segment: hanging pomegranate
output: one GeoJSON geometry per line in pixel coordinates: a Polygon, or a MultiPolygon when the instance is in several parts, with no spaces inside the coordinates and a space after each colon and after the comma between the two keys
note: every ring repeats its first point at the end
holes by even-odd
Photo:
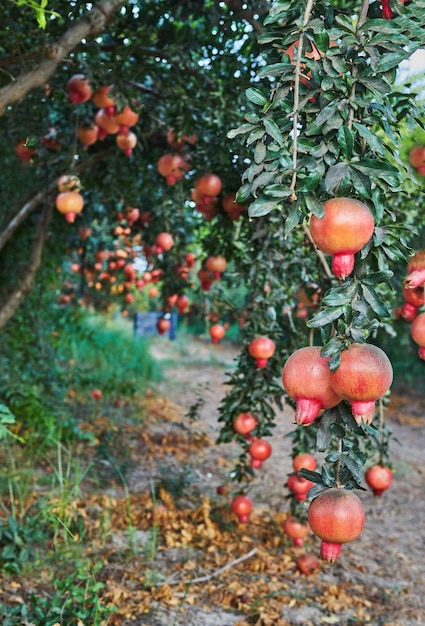
{"type": "Polygon", "coordinates": [[[320,554],[323,559],[333,564],[340,554],[343,544],[354,540],[359,537],[364,527],[365,515],[362,502],[354,492],[334,487],[324,491],[311,502],[308,513],[308,522],[314,534],[322,540],[320,554]]]}
{"type": "Polygon", "coordinates": [[[257,427],[259,423],[257,418],[250,413],[240,413],[236,418],[233,423],[233,428],[235,432],[245,437],[249,438],[253,430],[257,427]]]}
{"type": "Polygon", "coordinates": [[[262,463],[270,457],[272,452],[272,448],[271,444],[267,441],[262,439],[255,439],[251,444],[248,449],[248,453],[251,457],[250,466],[254,469],[259,469],[262,465],[262,463]]]}
{"type": "Polygon", "coordinates": [[[331,387],[331,374],[328,364],[329,359],[320,355],[321,348],[317,346],[298,348],[287,360],[282,371],[282,383],[286,392],[296,403],[295,422],[300,425],[308,426],[313,423],[322,410],[334,407],[341,401],[341,396],[331,387]]]}
{"type": "Polygon", "coordinates": [[[413,320],[411,328],[411,337],[419,346],[418,354],[421,359],[425,359],[425,312],[420,314],[413,320]]]}
{"type": "Polygon", "coordinates": [[[155,240],[155,245],[159,248],[161,252],[166,252],[170,250],[173,246],[174,245],[174,241],[172,235],[166,232],[161,232],[163,233],[158,234],[155,240]]]}
{"type": "Polygon", "coordinates": [[[382,495],[391,485],[393,480],[393,473],[390,467],[377,464],[368,468],[365,474],[365,480],[369,487],[372,489],[374,496],[378,497],[382,495]]]}
{"type": "Polygon", "coordinates": [[[372,344],[364,344],[354,343],[341,352],[341,361],[337,370],[331,373],[330,383],[334,392],[342,398],[350,402],[354,419],[359,426],[362,421],[369,424],[373,421],[375,410],[375,402],[390,389],[393,378],[393,372],[390,360],[382,349],[372,344]]]}
{"type": "Polygon", "coordinates": [[[74,74],[68,81],[66,86],[66,90],[68,94],[68,98],[71,103],[75,104],[87,102],[91,98],[92,94],[91,86],[89,82],[84,75],[80,74],[74,74]]]}
{"type": "Polygon", "coordinates": [[[81,182],[78,176],[74,175],[63,175],[58,179],[57,184],[59,192],[63,192],[70,191],[79,192],[81,189],[81,182]]]}
{"type": "Polygon", "coordinates": [[[206,204],[209,202],[221,192],[222,186],[222,181],[218,176],[214,174],[208,173],[198,178],[195,182],[195,189],[202,199],[202,203],[206,204]]]}
{"type": "Polygon", "coordinates": [[[159,335],[163,335],[168,331],[170,330],[171,326],[171,322],[169,319],[165,318],[162,318],[158,319],[157,324],[156,324],[159,335]]]}
{"type": "Polygon", "coordinates": [[[405,278],[404,285],[410,289],[418,287],[423,287],[425,282],[425,250],[421,250],[417,252],[409,259],[407,267],[407,277],[405,278]]]}
{"type": "Polygon", "coordinates": [[[264,368],[268,365],[268,360],[272,357],[275,351],[275,343],[269,338],[265,336],[259,336],[251,341],[248,347],[248,351],[251,356],[255,359],[258,368],[264,368]]]}
{"type": "Polygon", "coordinates": [[[189,298],[185,295],[180,295],[177,300],[177,304],[178,310],[180,315],[183,315],[186,311],[189,304],[189,298]]]}
{"type": "Polygon", "coordinates": [[[113,86],[100,86],[95,91],[92,96],[92,102],[99,108],[105,109],[106,113],[112,117],[116,112],[115,101],[109,94],[113,86]]]}
{"type": "Polygon", "coordinates": [[[239,495],[234,497],[231,503],[231,507],[232,511],[236,514],[238,518],[240,523],[248,523],[250,514],[252,513],[253,507],[252,500],[248,497],[243,495],[239,495]]]}
{"type": "Polygon", "coordinates": [[[98,138],[99,130],[98,126],[94,124],[90,126],[78,126],[76,131],[77,139],[82,143],[85,150],[87,150],[89,146],[94,144],[98,138]]]}
{"type": "Polygon", "coordinates": [[[360,251],[371,238],[374,231],[374,219],[368,207],[363,203],[355,199],[339,197],[328,200],[323,204],[324,216],[319,218],[313,214],[310,221],[310,229],[312,238],[318,249],[327,254],[332,255],[332,270],[337,278],[342,279],[351,274],[354,268],[354,254],[360,251]]]}
{"type": "Polygon", "coordinates": [[[61,213],[65,215],[65,219],[70,223],[74,222],[77,214],[78,214],[82,211],[84,204],[84,200],[81,194],[77,192],[73,191],[66,191],[59,194],[56,198],[55,202],[57,210],[61,213]]]}
{"type": "Polygon", "coordinates": [[[158,172],[165,177],[167,184],[171,186],[183,178],[185,172],[191,167],[181,155],[165,154],[158,160],[157,165],[158,172]]]}
{"type": "Polygon", "coordinates": [[[400,315],[407,321],[412,322],[418,314],[418,309],[425,304],[425,298],[424,289],[422,286],[414,287],[409,287],[405,284],[402,291],[402,295],[404,299],[404,303],[401,309],[400,315]]]}
{"type": "Polygon", "coordinates": [[[299,472],[302,469],[307,469],[313,471],[317,468],[317,462],[314,456],[308,453],[299,453],[293,458],[292,463],[293,468],[295,472],[299,472]]]}
{"type": "Polygon", "coordinates": [[[210,328],[209,332],[213,343],[216,344],[225,336],[225,328],[220,324],[215,324],[210,327],[210,328]]]}
{"type": "Polygon", "coordinates": [[[205,266],[213,275],[214,279],[220,279],[221,275],[225,270],[227,266],[227,260],[222,256],[211,256],[206,259],[205,266]]]}
{"type": "Polygon", "coordinates": [[[315,483],[306,479],[302,477],[295,473],[289,475],[286,485],[289,491],[294,494],[296,500],[300,501],[304,501],[307,497],[307,493],[315,483]]]}
{"type": "Polygon", "coordinates": [[[129,129],[134,126],[137,122],[139,118],[139,114],[134,111],[127,105],[125,105],[121,112],[114,114],[115,121],[119,124],[119,133],[125,135],[129,135],[129,129]]]}
{"type": "Polygon", "coordinates": [[[136,135],[132,132],[128,132],[125,134],[119,132],[116,137],[116,143],[119,149],[123,151],[126,156],[132,156],[133,150],[137,143],[137,139],[136,135]]]}
{"type": "Polygon", "coordinates": [[[96,114],[95,119],[96,124],[99,129],[98,134],[98,139],[103,140],[109,134],[117,134],[119,130],[119,124],[115,120],[113,116],[108,114],[106,109],[101,108],[96,114]]]}
{"type": "Polygon", "coordinates": [[[304,524],[298,520],[294,516],[290,516],[284,521],[283,526],[283,530],[288,537],[292,539],[293,544],[298,547],[303,545],[305,538],[311,533],[311,529],[308,523],[304,524]]]}

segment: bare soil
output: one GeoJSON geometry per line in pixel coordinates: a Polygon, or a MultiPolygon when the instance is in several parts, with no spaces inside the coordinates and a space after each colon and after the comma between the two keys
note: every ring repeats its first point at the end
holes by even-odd
{"type": "MultiPolygon", "coordinates": [[[[198,594],[198,599],[187,602],[184,594],[178,595],[175,606],[157,599],[154,611],[139,619],[126,621],[125,625],[154,626],[223,626],[252,624],[284,626],[288,625],[367,624],[386,626],[425,625],[425,558],[425,460],[425,396],[393,395],[385,416],[398,443],[391,444],[396,476],[392,486],[380,499],[367,492],[359,493],[366,510],[366,526],[359,539],[343,547],[342,555],[333,566],[323,563],[318,573],[308,577],[300,575],[291,564],[281,572],[261,568],[255,582],[272,581],[274,592],[266,598],[250,598],[251,606],[256,599],[260,607],[257,612],[240,610],[241,603],[225,604],[222,594],[198,594]]],[[[167,427],[171,437],[181,432],[182,424],[200,436],[206,435],[210,442],[190,458],[191,489],[198,487],[199,494],[216,500],[217,485],[229,484],[228,472],[239,451],[235,444],[214,445],[219,429],[217,409],[226,390],[226,374],[235,364],[237,349],[228,344],[213,345],[207,340],[175,341],[159,339],[153,344],[153,354],[163,364],[165,379],[154,392],[168,398],[181,409],[181,424],[157,422],[152,428],[162,433],[167,427]],[[192,424],[183,416],[202,395],[203,401],[197,420],[192,424]]],[[[293,410],[288,406],[277,418],[277,426],[272,437],[273,455],[260,470],[250,493],[262,521],[287,512],[285,481],[291,470],[290,441],[285,435],[294,429],[293,410]]],[[[190,541],[185,547],[159,551],[154,566],[167,577],[173,576],[173,567],[188,559],[197,562],[195,576],[206,575],[206,584],[213,572],[202,568],[202,554],[192,555],[190,541]]],[[[188,466],[187,457],[183,462],[171,455],[156,464],[148,477],[143,466],[132,474],[130,488],[137,491],[146,487],[149,480],[164,476],[164,464],[168,466],[169,476],[183,475],[188,466]]],[[[249,559],[233,566],[234,555],[230,550],[223,562],[231,563],[222,585],[228,590],[241,584],[245,571],[248,580],[252,580],[252,569],[248,568],[249,559]]],[[[291,559],[306,550],[318,557],[319,541],[312,536],[304,548],[288,548],[280,554],[284,560],[289,553],[291,559]]],[[[250,535],[249,523],[240,533],[250,535]]],[[[262,551],[261,544],[253,547],[262,551]]],[[[220,573],[213,579],[220,581],[220,573]]],[[[249,596],[249,582],[246,587],[249,596]]]]}

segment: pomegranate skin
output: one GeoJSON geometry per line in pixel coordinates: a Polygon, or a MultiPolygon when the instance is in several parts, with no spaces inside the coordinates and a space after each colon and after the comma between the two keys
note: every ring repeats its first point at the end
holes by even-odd
{"type": "Polygon", "coordinates": [[[425,312],[420,314],[413,320],[411,328],[411,336],[413,340],[419,345],[418,353],[421,359],[425,359],[425,312]]]}
{"type": "Polygon", "coordinates": [[[293,545],[298,546],[296,547],[302,546],[304,542],[304,538],[308,536],[312,532],[308,523],[303,524],[294,517],[291,516],[286,519],[283,524],[283,531],[292,539],[293,545]]]}
{"type": "Polygon", "coordinates": [[[358,538],[364,528],[365,516],[363,505],[357,495],[350,491],[335,487],[325,490],[311,502],[308,513],[308,522],[313,533],[322,540],[321,549],[321,557],[333,564],[341,552],[342,544],[353,541],[358,538]]]}
{"type": "Polygon", "coordinates": [[[391,485],[393,480],[393,473],[391,469],[387,467],[380,465],[375,465],[367,469],[365,473],[365,480],[369,487],[372,489],[374,496],[378,497],[382,495],[384,491],[388,489],[391,485]]]}
{"type": "Polygon", "coordinates": [[[331,373],[328,366],[328,359],[320,355],[321,348],[317,346],[301,348],[291,354],[284,366],[282,372],[282,379],[283,387],[291,398],[296,401],[296,407],[295,420],[297,424],[307,426],[313,423],[323,409],[334,407],[341,401],[341,397],[332,387],[330,381],[331,373]]]}
{"type": "Polygon", "coordinates": [[[294,494],[295,499],[299,501],[303,501],[307,498],[307,493],[311,487],[313,487],[314,483],[302,477],[295,473],[289,475],[288,479],[286,484],[289,491],[294,494]]]}
{"type": "Polygon", "coordinates": [[[255,469],[259,469],[262,465],[262,463],[270,457],[272,452],[272,448],[271,444],[267,441],[262,439],[255,439],[249,447],[248,452],[251,458],[250,466],[255,469]]]}
{"type": "Polygon", "coordinates": [[[269,338],[265,336],[259,336],[251,341],[248,347],[249,354],[256,360],[256,364],[258,368],[266,368],[268,361],[273,355],[275,351],[275,343],[269,338]]]}
{"type": "Polygon", "coordinates": [[[418,250],[409,260],[407,268],[407,272],[408,276],[405,278],[404,285],[409,288],[423,287],[425,280],[425,250],[418,250]]]}
{"type": "Polygon", "coordinates": [[[250,515],[253,509],[253,504],[249,497],[243,495],[239,495],[234,497],[231,504],[231,508],[233,512],[237,515],[240,523],[248,523],[250,515]]]}
{"type": "Polygon", "coordinates": [[[292,465],[295,472],[299,472],[302,468],[307,469],[313,471],[317,468],[317,461],[311,454],[307,453],[300,453],[295,456],[292,461],[292,465]]]}
{"type": "Polygon", "coordinates": [[[368,424],[372,423],[375,411],[375,401],[388,391],[392,383],[393,373],[391,362],[383,350],[372,344],[364,344],[354,343],[341,353],[341,363],[337,370],[331,373],[330,383],[335,392],[344,399],[350,402],[354,419],[359,426],[362,421],[368,424]]]}
{"type": "Polygon", "coordinates": [[[332,265],[332,272],[340,279],[344,279],[354,270],[354,254],[361,250],[374,234],[374,219],[368,207],[363,203],[357,200],[349,198],[333,198],[323,203],[324,215],[321,219],[312,214],[310,221],[310,229],[312,238],[316,246],[323,252],[333,256],[332,265]]]}
{"type": "Polygon", "coordinates": [[[318,560],[313,555],[309,554],[303,554],[296,559],[296,565],[298,570],[303,574],[307,576],[311,575],[320,570],[320,564],[318,560]]]}

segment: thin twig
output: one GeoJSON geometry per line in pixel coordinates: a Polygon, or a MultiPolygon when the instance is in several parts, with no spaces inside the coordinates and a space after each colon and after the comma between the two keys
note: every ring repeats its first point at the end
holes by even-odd
{"type": "Polygon", "coordinates": [[[256,547],[246,554],[226,564],[226,565],[211,573],[203,576],[185,581],[178,580],[174,580],[175,576],[175,573],[168,578],[164,581],[160,582],[157,586],[184,584],[193,584],[207,582],[211,580],[211,579],[220,575],[224,572],[252,557],[258,552],[256,547]]]}
{"type": "Polygon", "coordinates": [[[297,176],[296,167],[297,169],[298,145],[297,139],[298,137],[298,120],[299,98],[299,91],[301,72],[301,62],[304,39],[304,29],[310,18],[314,2],[314,0],[308,0],[303,17],[302,31],[298,43],[298,48],[295,69],[294,96],[293,119],[292,132],[293,132],[292,155],[292,178],[290,188],[292,192],[290,200],[295,201],[297,198],[295,191],[297,176]]]}
{"type": "Polygon", "coordinates": [[[316,253],[325,271],[326,276],[331,279],[333,279],[333,274],[325,257],[322,251],[317,248],[311,235],[310,230],[307,225],[303,222],[302,227],[304,232],[313,246],[316,253]]]}

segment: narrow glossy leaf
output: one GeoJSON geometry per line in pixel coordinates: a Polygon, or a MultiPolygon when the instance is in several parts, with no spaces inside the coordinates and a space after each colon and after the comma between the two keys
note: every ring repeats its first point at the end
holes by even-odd
{"type": "Polygon", "coordinates": [[[341,458],[342,461],[349,470],[353,477],[356,482],[361,482],[362,476],[362,464],[358,463],[352,456],[348,454],[344,454],[341,458]]]}
{"type": "MultiPolygon", "coordinates": [[[[322,173],[319,171],[315,171],[305,176],[305,178],[298,177],[298,181],[297,188],[299,192],[308,192],[314,190],[319,184],[323,177],[322,173]]],[[[319,215],[320,218],[323,215],[319,215]]]]}
{"type": "Polygon", "coordinates": [[[371,183],[371,178],[367,175],[360,171],[352,167],[349,167],[348,175],[357,191],[363,196],[367,198],[371,197],[372,190],[371,183]]]}
{"type": "Polygon", "coordinates": [[[311,318],[307,323],[308,328],[320,328],[320,327],[330,323],[342,316],[344,312],[344,306],[339,306],[337,307],[328,307],[324,309],[311,318]]]}
{"type": "Polygon", "coordinates": [[[352,162],[351,166],[368,175],[373,176],[382,177],[386,174],[391,174],[398,175],[398,169],[394,166],[387,162],[371,159],[364,159],[357,162],[352,162]]]}
{"type": "Polygon", "coordinates": [[[336,439],[341,439],[346,435],[345,430],[343,426],[339,423],[338,422],[334,422],[331,426],[332,433],[338,438],[336,439]]]}
{"type": "Polygon", "coordinates": [[[366,301],[377,314],[382,317],[390,317],[391,313],[387,308],[384,303],[373,288],[373,287],[362,284],[362,292],[364,297],[366,301]]]}
{"type": "Polygon", "coordinates": [[[339,145],[346,159],[351,159],[354,145],[354,137],[352,131],[346,126],[341,126],[338,131],[337,136],[338,145],[339,145]]]}
{"type": "Polygon", "coordinates": [[[266,215],[272,211],[277,205],[276,201],[264,199],[265,198],[259,198],[250,205],[248,209],[248,214],[250,218],[256,217],[260,217],[266,215]]]}
{"type": "Polygon", "coordinates": [[[359,134],[366,142],[372,150],[378,153],[383,153],[383,145],[380,139],[365,126],[359,123],[354,122],[353,126],[355,127],[359,134]]]}
{"type": "Polygon", "coordinates": [[[329,357],[340,352],[342,348],[342,341],[339,337],[333,336],[323,347],[320,353],[322,357],[329,357]]]}
{"type": "Polygon", "coordinates": [[[251,131],[257,127],[252,124],[244,124],[233,130],[228,131],[227,136],[230,139],[232,139],[238,135],[243,134],[245,134],[251,131]]]}
{"type": "Polygon", "coordinates": [[[367,285],[376,285],[382,283],[389,283],[390,279],[392,278],[394,274],[390,269],[386,271],[381,271],[367,274],[361,277],[362,284],[367,285]]]}
{"type": "Polygon", "coordinates": [[[402,61],[406,59],[408,55],[407,52],[401,51],[403,52],[397,52],[389,53],[382,55],[376,67],[376,71],[383,73],[398,66],[402,61]]]}
{"type": "Polygon", "coordinates": [[[336,113],[337,107],[337,103],[332,102],[323,109],[321,111],[316,118],[315,122],[315,126],[319,128],[321,126],[333,117],[336,113]]]}
{"type": "Polygon", "coordinates": [[[266,97],[259,89],[250,87],[246,91],[246,95],[247,99],[253,103],[258,105],[263,106],[268,103],[268,99],[266,97]]]}
{"type": "Polygon", "coordinates": [[[311,481],[317,483],[322,483],[322,475],[318,472],[312,471],[305,468],[302,468],[298,473],[298,475],[311,481]]]}
{"type": "Polygon", "coordinates": [[[307,500],[311,500],[317,497],[331,485],[326,485],[322,483],[323,484],[317,484],[312,487],[308,492],[307,495],[307,500]]]}
{"type": "Polygon", "coordinates": [[[320,424],[316,434],[316,447],[319,452],[325,452],[329,446],[332,439],[332,431],[331,426],[333,422],[337,419],[337,415],[332,408],[325,411],[320,420],[320,424]]]}
{"type": "Polygon", "coordinates": [[[340,162],[335,165],[330,167],[327,172],[325,178],[325,189],[331,194],[333,194],[340,184],[342,179],[347,175],[348,171],[348,165],[344,162],[340,162]]]}
{"type": "Polygon", "coordinates": [[[292,190],[288,186],[277,184],[273,184],[264,188],[263,192],[265,195],[277,198],[286,198],[292,195],[292,190]]]}
{"type": "Polygon", "coordinates": [[[334,468],[332,465],[326,466],[326,465],[322,467],[322,477],[323,483],[329,487],[333,487],[335,485],[335,481],[334,468]]]}
{"type": "Polygon", "coordinates": [[[258,127],[253,130],[248,136],[246,140],[246,144],[249,145],[263,138],[265,133],[264,129],[262,127],[258,127]]]}
{"type": "Polygon", "coordinates": [[[314,193],[304,193],[304,199],[307,209],[318,218],[322,218],[324,214],[323,204],[319,201],[314,193]]]}
{"type": "Polygon", "coordinates": [[[340,352],[333,354],[330,358],[328,364],[330,371],[333,372],[337,370],[341,362],[341,353],[340,352]]]}
{"type": "Polygon", "coordinates": [[[264,124],[266,131],[270,137],[272,137],[281,147],[283,144],[283,138],[280,130],[278,126],[274,121],[269,119],[265,119],[264,124]]]}
{"type": "Polygon", "coordinates": [[[289,75],[293,75],[294,69],[292,65],[288,63],[277,63],[275,64],[267,65],[259,69],[257,73],[258,77],[274,76],[289,75]]]}
{"type": "Polygon", "coordinates": [[[359,435],[364,434],[362,428],[358,426],[352,414],[351,410],[346,402],[342,402],[338,405],[339,415],[344,424],[351,430],[355,433],[359,435]]]}
{"type": "Polygon", "coordinates": [[[258,164],[262,163],[264,161],[267,151],[265,144],[262,142],[258,142],[255,147],[254,152],[254,161],[258,164]]]}
{"type": "Polygon", "coordinates": [[[290,209],[289,209],[287,218],[285,222],[284,229],[284,233],[285,237],[302,221],[304,217],[302,212],[300,209],[299,201],[292,203],[290,209]]]}

